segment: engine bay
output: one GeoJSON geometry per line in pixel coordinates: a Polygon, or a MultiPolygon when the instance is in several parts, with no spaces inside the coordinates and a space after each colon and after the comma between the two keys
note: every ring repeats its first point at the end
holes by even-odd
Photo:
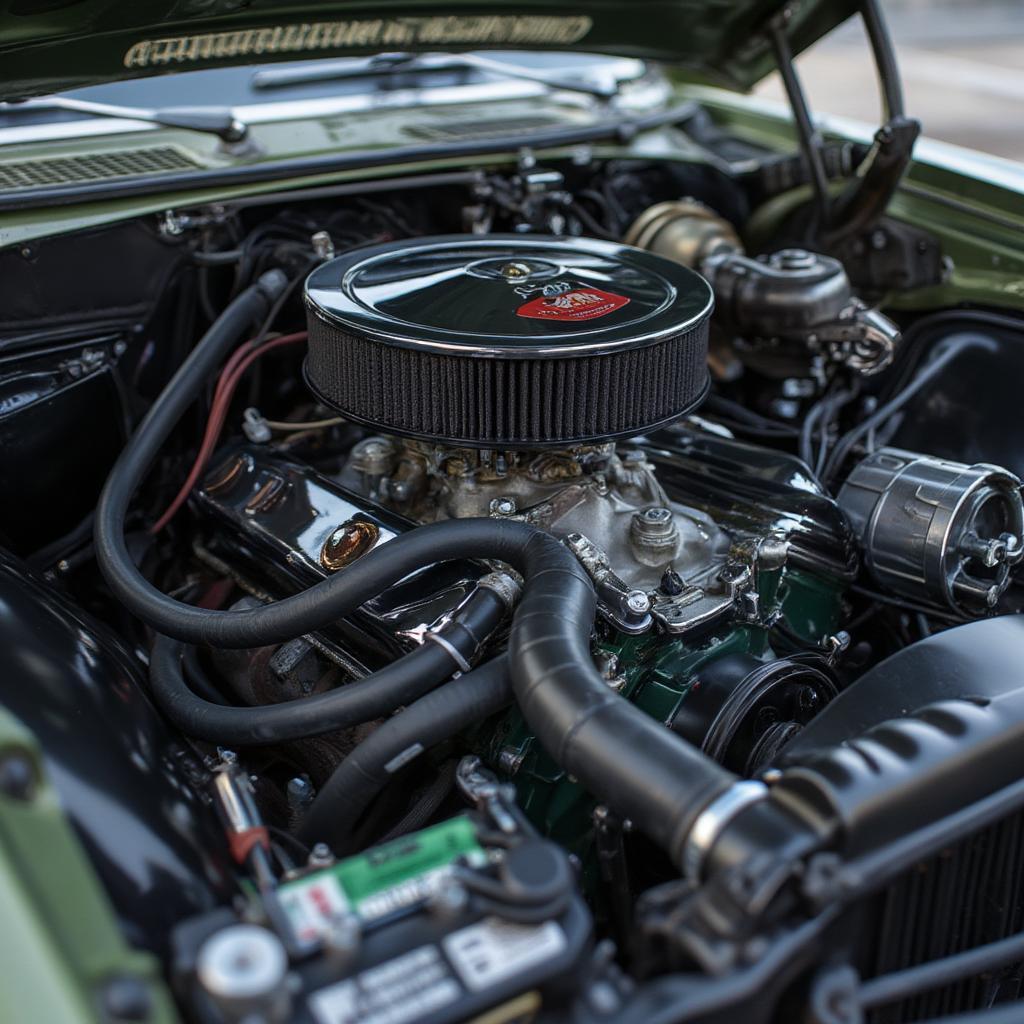
{"type": "MultiPolygon", "coordinates": [[[[797,221],[764,246],[744,247],[753,186],[697,163],[580,159],[541,165],[524,153],[517,164],[452,184],[427,175],[294,199],[286,193],[186,208],[0,252],[7,302],[0,321],[0,424],[5,452],[0,634],[30,686],[4,683],[3,700],[31,729],[124,933],[159,959],[182,1013],[195,1021],[436,1022],[466,1020],[909,1021],[976,1004],[980,982],[952,977],[929,996],[905,995],[886,980],[948,950],[907,939],[911,926],[964,947],[1006,939],[1024,913],[1015,870],[1020,814],[957,819],[1015,784],[1024,713],[1019,682],[1024,453],[1012,409],[990,409],[986,428],[959,427],[958,385],[991,359],[1019,360],[1020,324],[985,310],[881,311],[878,276],[839,245],[814,247],[797,221]],[[861,1017],[794,1015],[840,997],[855,977],[861,1017]],[[968,892],[966,863],[985,876],[968,892]],[[163,879],[140,897],[138,877],[163,879]]],[[[1004,996],[1020,988],[1019,968],[988,977],[1004,996]]]]}

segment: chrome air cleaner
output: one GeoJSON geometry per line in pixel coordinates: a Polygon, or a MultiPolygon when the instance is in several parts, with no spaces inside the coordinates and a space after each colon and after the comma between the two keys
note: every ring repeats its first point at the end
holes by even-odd
{"type": "Polygon", "coordinates": [[[709,386],[706,365],[708,321],[712,307],[711,289],[699,275],[669,260],[615,243],[588,239],[497,235],[422,238],[362,248],[321,265],[306,283],[309,335],[306,378],[317,397],[349,418],[389,433],[456,445],[503,449],[578,444],[636,435],[678,418],[700,402],[709,386]]]}

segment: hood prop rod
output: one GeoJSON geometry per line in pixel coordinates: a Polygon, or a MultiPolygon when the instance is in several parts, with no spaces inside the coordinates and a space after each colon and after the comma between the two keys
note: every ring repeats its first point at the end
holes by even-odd
{"type": "Polygon", "coordinates": [[[822,153],[823,144],[821,135],[811,118],[805,95],[794,65],[792,53],[786,31],[786,26],[791,16],[791,10],[787,7],[769,22],[768,32],[784,88],[793,113],[803,158],[807,166],[814,195],[814,206],[816,221],[816,233],[821,233],[827,228],[829,221],[828,180],[822,153]]]}

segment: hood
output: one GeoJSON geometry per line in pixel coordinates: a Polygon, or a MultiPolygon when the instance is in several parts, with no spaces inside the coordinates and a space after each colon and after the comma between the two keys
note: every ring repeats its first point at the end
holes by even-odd
{"type": "MultiPolygon", "coordinates": [[[[768,19],[785,5],[783,0],[588,0],[584,3],[543,0],[478,0],[474,3],[425,1],[315,2],[268,0],[0,0],[0,99],[17,99],[124,79],[221,66],[402,51],[453,51],[473,49],[572,50],[640,57],[673,63],[690,77],[746,90],[773,68],[773,62],[763,30],[768,19]]],[[[857,7],[855,0],[804,0],[794,7],[788,30],[796,53],[846,19],[857,7]]]]}

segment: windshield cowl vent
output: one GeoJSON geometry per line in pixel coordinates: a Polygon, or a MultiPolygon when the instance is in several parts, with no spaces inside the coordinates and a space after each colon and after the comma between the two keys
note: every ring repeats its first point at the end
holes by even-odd
{"type": "Polygon", "coordinates": [[[195,170],[204,165],[176,146],[147,146],[130,149],[104,151],[77,155],[13,161],[0,161],[0,192],[5,192],[44,187],[61,186],[195,170]]]}

